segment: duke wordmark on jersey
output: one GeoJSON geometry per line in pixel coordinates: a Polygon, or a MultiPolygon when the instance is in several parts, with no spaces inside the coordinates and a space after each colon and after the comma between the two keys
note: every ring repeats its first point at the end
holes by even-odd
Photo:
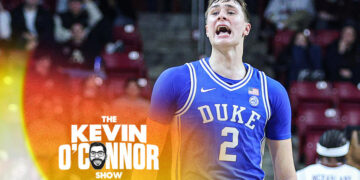
{"type": "MultiPolygon", "coordinates": [[[[219,121],[227,121],[229,120],[228,111],[228,104],[214,104],[214,105],[216,109],[215,115],[216,113],[216,119],[219,121]]],[[[232,110],[232,115],[230,121],[235,123],[244,124],[243,118],[241,113],[246,110],[246,107],[244,107],[236,105],[231,105],[233,106],[230,106],[232,110]]],[[[206,105],[198,107],[199,112],[200,111],[202,119],[203,119],[203,123],[209,123],[214,121],[214,116],[209,105],[206,105]]],[[[245,126],[251,129],[254,129],[255,125],[251,123],[253,122],[260,119],[261,115],[255,111],[252,110],[249,119],[246,121],[245,126]]]]}

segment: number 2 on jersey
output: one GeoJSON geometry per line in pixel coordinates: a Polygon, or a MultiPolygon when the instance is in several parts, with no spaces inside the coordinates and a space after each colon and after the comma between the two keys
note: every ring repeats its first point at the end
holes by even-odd
{"type": "Polygon", "coordinates": [[[232,135],[232,142],[226,141],[222,143],[220,147],[219,160],[222,161],[230,161],[235,162],[236,160],[236,155],[228,154],[226,154],[226,149],[229,148],[235,148],[238,144],[238,138],[239,132],[236,128],[232,127],[226,127],[222,129],[222,131],[221,135],[224,136],[228,136],[229,133],[233,134],[232,135]]]}

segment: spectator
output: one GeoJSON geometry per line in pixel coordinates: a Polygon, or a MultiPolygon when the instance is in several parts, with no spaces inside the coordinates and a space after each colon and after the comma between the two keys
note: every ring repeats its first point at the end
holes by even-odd
{"type": "Polygon", "coordinates": [[[360,5],[360,1],[358,0],[337,0],[341,3],[345,5],[338,7],[336,7],[340,9],[339,17],[340,15],[340,22],[348,24],[353,24],[356,29],[358,29],[360,24],[359,25],[360,18],[359,9],[360,5]]]}
{"type": "Polygon", "coordinates": [[[66,12],[68,8],[67,6],[68,0],[57,0],[56,3],[56,13],[64,13],[66,12]]]}
{"type": "Polygon", "coordinates": [[[358,0],[315,0],[315,4],[317,11],[317,16],[315,26],[316,29],[340,29],[341,27],[341,23],[353,24],[355,27],[359,28],[360,14],[358,13],[360,5],[360,1],[358,0]]]}
{"type": "Polygon", "coordinates": [[[47,46],[52,45],[53,39],[53,23],[51,14],[41,6],[39,4],[39,0],[25,0],[25,3],[20,5],[11,12],[11,18],[12,40],[15,47],[18,48],[31,50],[35,48],[39,45],[47,46]]]}
{"type": "Polygon", "coordinates": [[[75,24],[81,23],[85,30],[85,35],[87,35],[91,30],[102,18],[102,14],[96,5],[92,0],[84,0],[84,2],[81,0],[68,0],[68,10],[65,12],[58,15],[55,15],[54,20],[55,18],[55,35],[56,41],[61,42],[65,42],[71,38],[71,27],[75,24]]]}
{"type": "Polygon", "coordinates": [[[62,54],[64,61],[65,59],[64,65],[67,66],[73,66],[71,67],[77,66],[83,68],[92,68],[94,64],[94,60],[96,56],[100,54],[102,47],[92,39],[86,38],[86,33],[84,28],[82,24],[80,23],[76,23],[72,25],[71,31],[72,35],[71,36],[72,38],[67,42],[62,45],[62,54]]]}
{"type": "Polygon", "coordinates": [[[271,23],[275,25],[277,29],[284,29],[286,28],[297,31],[308,27],[312,20],[315,14],[314,6],[311,0],[271,0],[268,5],[265,11],[265,18],[271,23]]]}
{"type": "Polygon", "coordinates": [[[315,0],[315,5],[317,13],[318,12],[316,16],[315,28],[318,29],[340,29],[339,25],[341,21],[341,19],[340,15],[343,10],[345,3],[341,0],[335,0],[337,1],[331,0],[315,0]]]}
{"type": "Polygon", "coordinates": [[[285,50],[280,54],[277,66],[275,68],[278,75],[284,73],[288,74],[288,78],[285,83],[289,86],[292,81],[301,80],[320,80],[324,78],[324,73],[322,67],[322,56],[320,47],[311,43],[309,39],[310,33],[308,30],[302,32],[300,31],[294,34],[291,42],[285,50]]]}
{"type": "Polygon", "coordinates": [[[31,83],[29,83],[29,88],[35,91],[41,95],[46,95],[50,96],[53,95],[55,90],[60,88],[60,84],[61,84],[60,80],[61,76],[55,68],[53,59],[52,55],[50,51],[40,50],[36,50],[30,60],[30,66],[28,72],[28,77],[27,77],[31,83]]]}
{"type": "Polygon", "coordinates": [[[359,71],[360,66],[359,57],[359,48],[357,38],[357,33],[354,27],[350,26],[344,26],[341,32],[340,39],[335,41],[327,48],[326,53],[325,62],[326,72],[328,80],[333,81],[351,81],[354,83],[360,82],[359,71]]]}
{"type": "Polygon", "coordinates": [[[132,1],[128,0],[124,0],[122,1],[118,1],[114,4],[117,8],[117,15],[115,21],[115,25],[116,25],[135,24],[137,17],[135,10],[132,4],[132,1]]]}
{"type": "Polygon", "coordinates": [[[141,90],[139,85],[137,79],[128,79],[126,82],[124,87],[125,93],[124,95],[114,100],[112,104],[113,110],[119,117],[123,122],[124,123],[130,123],[139,124],[144,123],[147,116],[148,111],[150,103],[150,102],[141,96],[141,90]]]}
{"type": "Polygon", "coordinates": [[[5,40],[9,40],[11,35],[11,25],[10,27],[11,18],[10,13],[5,9],[4,9],[2,4],[0,1],[0,39],[1,41],[5,40]]]}
{"type": "Polygon", "coordinates": [[[101,93],[101,89],[103,84],[103,80],[95,75],[90,75],[85,81],[82,85],[82,92],[79,94],[70,94],[71,98],[71,109],[72,123],[80,122],[85,123],[99,123],[101,120],[101,116],[105,114],[108,108],[108,106],[105,102],[103,97],[101,93]]]}
{"type": "Polygon", "coordinates": [[[25,86],[26,88],[25,95],[26,103],[30,104],[26,110],[28,117],[33,118],[37,120],[50,120],[48,119],[59,121],[66,119],[64,114],[65,108],[63,98],[64,82],[61,75],[56,71],[53,65],[53,61],[51,53],[43,51],[35,51],[30,64],[29,68],[27,72],[27,78],[25,86]],[[61,116],[58,114],[62,114],[61,116]]]}
{"type": "Polygon", "coordinates": [[[99,6],[100,9],[104,15],[105,16],[112,21],[115,21],[115,25],[135,24],[137,17],[136,12],[133,5],[133,2],[129,0],[115,1],[117,0],[94,0],[99,6]]]}
{"type": "Polygon", "coordinates": [[[11,17],[8,11],[4,9],[2,4],[0,1],[0,48],[1,50],[6,49],[8,48],[8,44],[10,39],[11,33],[11,27],[10,25],[11,21],[11,17]]]}
{"type": "Polygon", "coordinates": [[[303,180],[326,179],[360,179],[360,172],[355,168],[351,166],[345,164],[345,156],[349,150],[349,143],[346,139],[345,135],[341,131],[335,130],[329,130],[324,133],[320,138],[319,142],[317,144],[316,151],[319,156],[319,164],[311,165],[301,170],[297,171],[297,178],[303,180]]]}

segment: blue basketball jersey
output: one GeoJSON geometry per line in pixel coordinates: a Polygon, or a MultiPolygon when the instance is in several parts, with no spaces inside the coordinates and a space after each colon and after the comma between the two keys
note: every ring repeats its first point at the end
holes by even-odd
{"type": "MultiPolygon", "coordinates": [[[[163,83],[166,90],[174,92],[164,92],[160,85],[164,77],[160,77],[154,88],[152,100],[151,114],[159,113],[161,107],[159,100],[165,103],[171,102],[176,105],[167,105],[174,116],[172,134],[176,137],[173,144],[173,179],[263,179],[265,175],[261,167],[266,132],[270,132],[275,139],[285,139],[290,138],[290,121],[282,124],[280,122],[278,127],[271,125],[275,128],[267,130],[267,123],[272,117],[273,109],[270,102],[268,86],[268,82],[269,78],[262,72],[253,67],[248,64],[244,64],[247,70],[245,77],[241,81],[236,81],[222,77],[215,73],[211,68],[207,58],[187,64],[182,67],[183,76],[185,67],[188,72],[186,78],[182,77],[175,80],[178,73],[165,74],[169,80],[173,78],[173,84],[169,84],[163,83]],[[168,93],[170,101],[159,98],[157,94],[163,91],[161,94],[164,99],[168,93]],[[278,129],[279,135],[275,134],[278,129]]],[[[289,104],[287,100],[286,108],[288,112],[284,112],[284,116],[289,116],[289,104]]],[[[286,117],[283,121],[289,121],[290,117],[286,117]]],[[[285,91],[285,100],[288,99],[285,91]]],[[[154,114],[153,119],[157,117],[154,114]]]]}

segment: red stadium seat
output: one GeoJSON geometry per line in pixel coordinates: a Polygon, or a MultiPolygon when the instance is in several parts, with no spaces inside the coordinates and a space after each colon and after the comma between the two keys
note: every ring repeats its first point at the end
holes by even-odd
{"type": "MultiPolygon", "coordinates": [[[[339,32],[335,30],[319,30],[317,31],[312,31],[310,35],[310,41],[315,44],[319,45],[323,50],[330,44],[339,37],[339,32]]],[[[290,43],[293,36],[295,32],[293,31],[288,30],[284,30],[282,31],[278,31],[275,36],[274,39],[273,43],[274,49],[274,56],[277,57],[286,46],[290,43]]]]}
{"type": "MultiPolygon", "coordinates": [[[[118,97],[124,94],[124,87],[127,79],[132,78],[139,78],[129,74],[129,75],[114,76],[110,76],[108,80],[107,81],[107,98],[109,99],[113,99],[118,97]]],[[[141,78],[142,83],[139,82],[139,84],[141,88],[141,96],[142,96],[147,99],[150,99],[152,91],[152,85],[149,81],[149,80],[145,78],[141,78]]]]}
{"type": "Polygon", "coordinates": [[[102,56],[103,58],[105,63],[105,67],[107,71],[120,71],[125,73],[126,72],[136,72],[141,73],[144,69],[145,67],[142,53],[141,53],[137,51],[133,51],[129,52],[124,52],[118,53],[118,52],[111,54],[105,53],[104,52],[102,56]]]}
{"type": "Polygon", "coordinates": [[[142,88],[141,94],[144,98],[148,99],[152,98],[151,97],[153,86],[149,81],[148,79],[147,82],[146,86],[142,88]]]}
{"type": "Polygon", "coordinates": [[[85,78],[69,76],[68,77],[67,81],[69,88],[70,86],[69,91],[70,89],[70,94],[81,94],[82,92],[82,86],[85,80],[85,78]]]}
{"type": "Polygon", "coordinates": [[[354,107],[356,108],[352,108],[344,109],[341,113],[341,120],[344,122],[343,127],[346,127],[348,125],[359,125],[360,123],[360,108],[358,107],[354,107]]]}
{"type": "Polygon", "coordinates": [[[340,118],[340,111],[336,109],[330,108],[324,109],[318,108],[320,109],[309,108],[311,109],[304,109],[303,111],[299,112],[298,117],[297,124],[299,136],[300,136],[304,135],[307,131],[312,130],[322,130],[330,128],[334,128],[337,129],[342,127],[343,123],[341,119],[340,118]]]}
{"type": "Polygon", "coordinates": [[[306,103],[311,106],[311,104],[317,105],[324,104],[327,108],[336,103],[335,102],[334,93],[332,88],[330,84],[326,82],[322,81],[318,81],[320,82],[295,82],[291,84],[290,91],[290,98],[294,112],[298,109],[300,104],[306,103]]]}
{"type": "Polygon", "coordinates": [[[296,82],[292,84],[290,90],[292,94],[297,95],[295,96],[301,100],[302,100],[314,102],[315,101],[333,101],[333,93],[331,85],[329,83],[322,81],[318,81],[320,82],[296,82]]]}
{"type": "Polygon", "coordinates": [[[360,91],[356,86],[349,82],[336,82],[338,83],[334,83],[334,86],[336,94],[337,104],[339,105],[339,109],[343,112],[344,110],[344,112],[350,109],[360,109],[360,91]]]}
{"type": "Polygon", "coordinates": [[[352,102],[359,102],[360,104],[360,89],[359,89],[353,84],[349,82],[336,82],[335,84],[334,82],[334,87],[336,90],[336,94],[338,98],[339,101],[352,102]]]}
{"type": "Polygon", "coordinates": [[[295,32],[294,31],[284,30],[282,31],[278,31],[275,36],[274,39],[273,44],[274,52],[273,52],[275,57],[277,57],[286,46],[290,43],[291,39],[295,32]]]}
{"type": "MultiPolygon", "coordinates": [[[[320,111],[324,111],[324,109],[332,108],[333,106],[328,103],[316,102],[302,102],[297,105],[296,109],[293,110],[293,113],[295,116],[296,117],[299,115],[301,115],[301,113],[309,109],[317,110],[320,111]]],[[[293,118],[293,125],[296,125],[297,123],[298,118],[293,118]]]]}
{"type": "MultiPolygon", "coordinates": [[[[343,128],[345,123],[340,118],[340,111],[336,109],[330,108],[325,108],[321,107],[315,108],[315,106],[314,106],[307,109],[302,109],[299,113],[296,121],[298,137],[299,139],[299,154],[301,157],[304,153],[306,154],[307,141],[306,139],[308,135],[308,133],[313,132],[322,132],[329,129],[339,129],[343,128]]],[[[309,161],[305,158],[306,162],[311,162],[309,161]]],[[[312,159],[314,158],[309,158],[312,159]]]]}
{"type": "Polygon", "coordinates": [[[123,88],[125,84],[126,78],[124,77],[109,77],[109,79],[107,81],[107,98],[112,99],[113,99],[123,94],[124,92],[124,88],[123,88]]]}
{"type": "Polygon", "coordinates": [[[22,0],[2,0],[1,2],[4,8],[5,9],[10,11],[17,7],[18,6],[24,1],[22,0]]]}
{"type": "Polygon", "coordinates": [[[315,32],[315,36],[313,40],[313,43],[318,45],[322,47],[324,49],[326,47],[339,37],[339,32],[335,30],[319,30],[315,32]]]}
{"type": "Polygon", "coordinates": [[[130,25],[120,26],[115,26],[113,29],[113,38],[116,40],[122,40],[124,43],[126,51],[127,50],[133,50],[142,51],[142,46],[143,46],[140,34],[137,27],[135,25],[129,24],[130,25]]]}
{"type": "Polygon", "coordinates": [[[317,156],[316,149],[316,145],[318,142],[323,132],[324,131],[318,131],[314,132],[311,132],[306,135],[305,141],[306,141],[304,146],[305,162],[306,165],[314,164],[316,160],[317,156]]]}
{"type": "MultiPolygon", "coordinates": [[[[304,146],[304,140],[307,132],[316,131],[323,131],[329,129],[339,129],[343,127],[343,123],[340,118],[340,111],[336,109],[330,108],[316,108],[312,107],[308,109],[304,109],[301,111],[299,111],[298,116],[296,122],[297,131],[299,139],[299,146],[302,147],[304,146]]],[[[302,154],[303,151],[299,152],[302,154]]]]}

